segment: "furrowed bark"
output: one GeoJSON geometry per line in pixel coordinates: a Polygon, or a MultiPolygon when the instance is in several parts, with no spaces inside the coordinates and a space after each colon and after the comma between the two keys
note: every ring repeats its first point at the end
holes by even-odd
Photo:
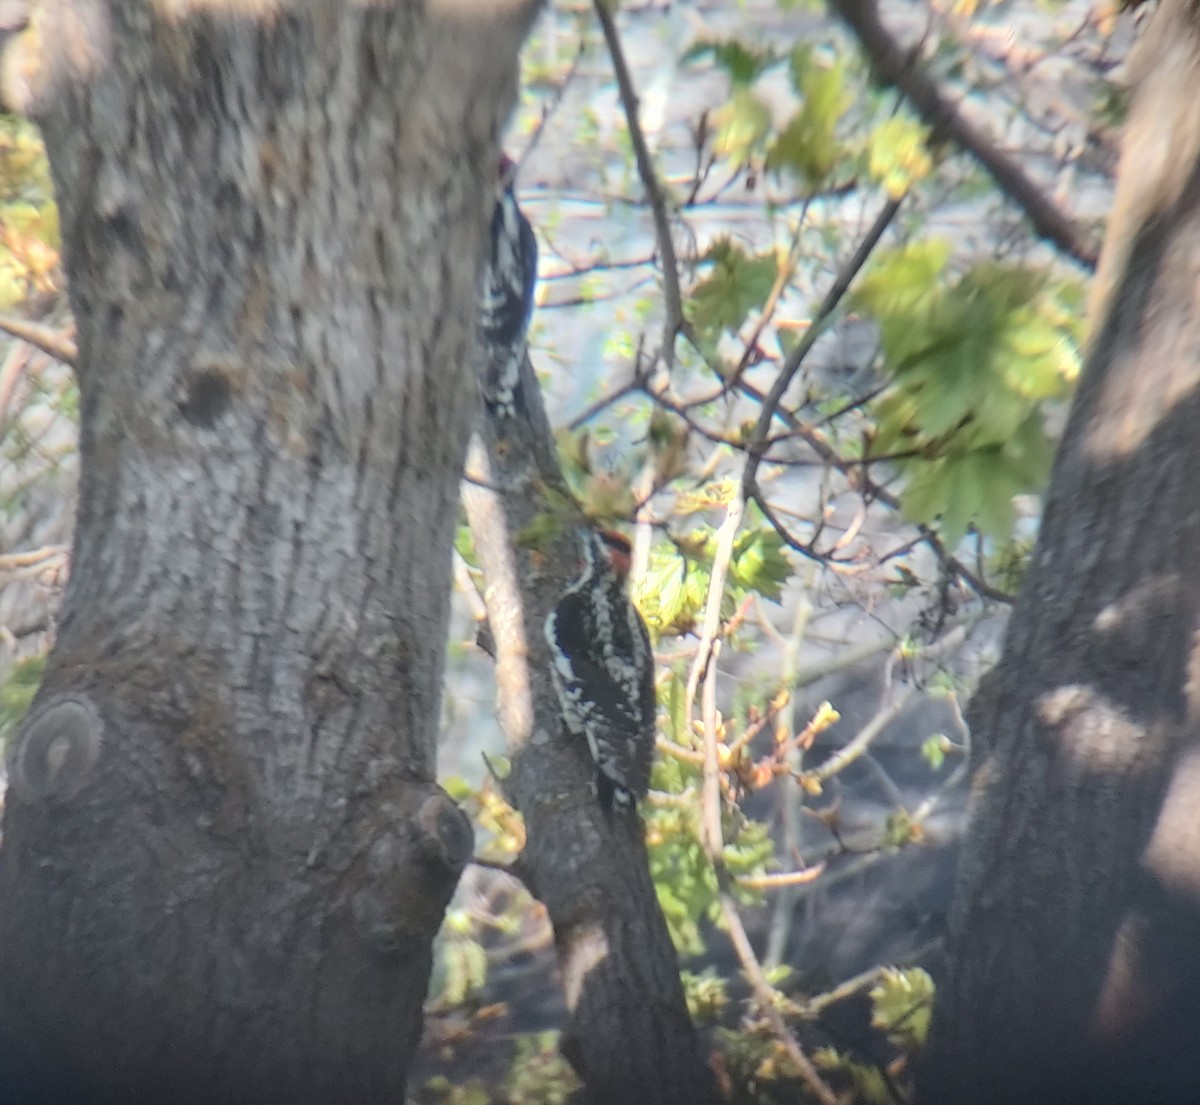
{"type": "Polygon", "coordinates": [[[21,48],[22,102],[42,126],[54,174],[78,336],[82,475],[71,579],[44,684],[26,723],[12,741],[0,868],[0,1044],[29,1080],[25,1100],[53,1097],[60,1072],[93,1100],[197,1102],[395,1102],[420,1030],[433,935],[471,846],[471,826],[433,780],[458,483],[477,390],[472,373],[477,287],[494,187],[499,128],[514,99],[517,51],[537,4],[453,0],[379,4],[61,0],[44,4],[21,48]]]}
{"type": "Polygon", "coordinates": [[[1038,546],[1008,630],[1003,657],[972,703],[975,792],[952,917],[950,977],[939,990],[930,1049],[917,1097],[930,1105],[1194,1100],[1200,1081],[1200,1058],[1192,1038],[1200,1013],[1200,657],[1196,649],[1200,624],[1200,434],[1200,112],[1194,92],[1200,67],[1200,16],[1191,0],[1164,0],[1134,65],[1139,76],[1096,301],[1100,320],[1053,473],[1038,546]]]}
{"type": "Polygon", "coordinates": [[[475,547],[485,573],[488,619],[496,645],[498,709],[513,761],[505,791],[524,817],[528,840],[516,867],[529,888],[546,906],[553,926],[569,1016],[561,1048],[585,1084],[589,1100],[600,1105],[704,1105],[722,1100],[686,1007],[675,953],[649,873],[640,817],[605,816],[592,789],[593,766],[584,741],[566,734],[549,673],[550,658],[541,627],[572,577],[580,554],[573,527],[583,519],[564,482],[534,371],[527,357],[524,361],[517,418],[483,418],[471,448],[463,493],[475,547]]]}

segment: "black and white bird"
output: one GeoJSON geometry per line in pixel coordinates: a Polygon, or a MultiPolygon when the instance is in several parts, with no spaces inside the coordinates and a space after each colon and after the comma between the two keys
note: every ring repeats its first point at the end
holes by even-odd
{"type": "Polygon", "coordinates": [[[511,416],[517,410],[520,373],[525,353],[528,327],[532,313],[537,276],[537,243],[533,229],[517,203],[513,188],[515,165],[507,156],[501,154],[498,178],[498,196],[491,223],[489,260],[481,295],[481,341],[484,357],[483,394],[490,411],[511,416]]]}
{"type": "Polygon", "coordinates": [[[654,659],[647,628],[626,590],[632,552],[628,539],[617,533],[581,527],[579,534],[582,554],[579,577],[568,587],[545,621],[544,633],[552,655],[552,676],[568,731],[585,737],[596,766],[597,794],[604,809],[632,810],[648,791],[656,737],[656,705],[654,659]]]}

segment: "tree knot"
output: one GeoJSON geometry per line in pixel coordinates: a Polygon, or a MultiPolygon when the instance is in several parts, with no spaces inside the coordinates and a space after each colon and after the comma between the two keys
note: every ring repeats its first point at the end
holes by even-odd
{"type": "Polygon", "coordinates": [[[70,799],[79,792],[91,776],[99,757],[103,728],[99,715],[88,698],[55,699],[31,716],[15,737],[10,747],[7,766],[11,783],[20,797],[33,801],[70,799]]]}

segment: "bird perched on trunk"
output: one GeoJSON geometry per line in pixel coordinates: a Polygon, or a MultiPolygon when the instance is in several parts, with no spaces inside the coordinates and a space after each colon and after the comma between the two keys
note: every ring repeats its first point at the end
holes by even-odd
{"type": "Polygon", "coordinates": [[[502,153],[499,163],[498,196],[491,221],[489,258],[481,295],[481,341],[484,356],[483,393],[486,404],[492,413],[511,416],[516,412],[519,400],[519,379],[526,348],[527,331],[532,312],[537,274],[537,243],[532,227],[518,205],[513,188],[516,165],[502,153]]]}
{"type": "Polygon", "coordinates": [[[656,737],[656,703],[653,654],[646,626],[626,590],[632,550],[628,539],[617,533],[582,527],[579,532],[582,554],[580,573],[545,620],[544,632],[552,654],[552,676],[568,731],[585,737],[596,766],[596,792],[604,809],[632,810],[648,791],[656,737]]]}

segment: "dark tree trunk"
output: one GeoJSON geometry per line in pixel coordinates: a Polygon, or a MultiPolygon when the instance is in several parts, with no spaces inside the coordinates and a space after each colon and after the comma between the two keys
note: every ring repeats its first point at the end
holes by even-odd
{"type": "Polygon", "coordinates": [[[930,1051],[918,1089],[926,1105],[1200,1101],[1200,1053],[1194,1041],[1200,1018],[1200,724],[1200,282],[1200,21],[1188,0],[1166,0],[1139,50],[1138,83],[1099,284],[1100,322],[1054,470],[1038,547],[1010,625],[1002,659],[972,704],[976,789],[952,918],[950,976],[939,992],[930,1051]]]}
{"type": "Polygon", "coordinates": [[[583,741],[564,733],[560,705],[549,678],[550,657],[541,627],[578,568],[579,546],[573,530],[582,520],[564,482],[533,369],[525,358],[517,417],[484,420],[468,461],[468,474],[477,478],[463,493],[475,544],[487,581],[487,612],[496,647],[499,714],[513,758],[507,793],[524,817],[528,839],[516,869],[545,906],[552,923],[569,1016],[561,1045],[595,1105],[712,1105],[720,1100],[713,1072],[687,1010],[675,952],[650,876],[639,816],[604,815],[592,787],[594,768],[583,741]]]}
{"type": "Polygon", "coordinates": [[[433,936],[471,845],[471,826],[433,781],[458,481],[476,394],[472,372],[478,272],[494,193],[498,129],[514,98],[517,51],[535,5],[526,1],[207,3],[64,1],[45,4],[25,62],[40,62],[26,97],[45,134],[57,189],[79,348],[82,476],[72,575],[43,688],[12,749],[0,865],[0,1020],[7,1050],[34,1080],[68,1071],[94,1098],[146,1102],[399,1102],[420,1026],[433,936]]]}

